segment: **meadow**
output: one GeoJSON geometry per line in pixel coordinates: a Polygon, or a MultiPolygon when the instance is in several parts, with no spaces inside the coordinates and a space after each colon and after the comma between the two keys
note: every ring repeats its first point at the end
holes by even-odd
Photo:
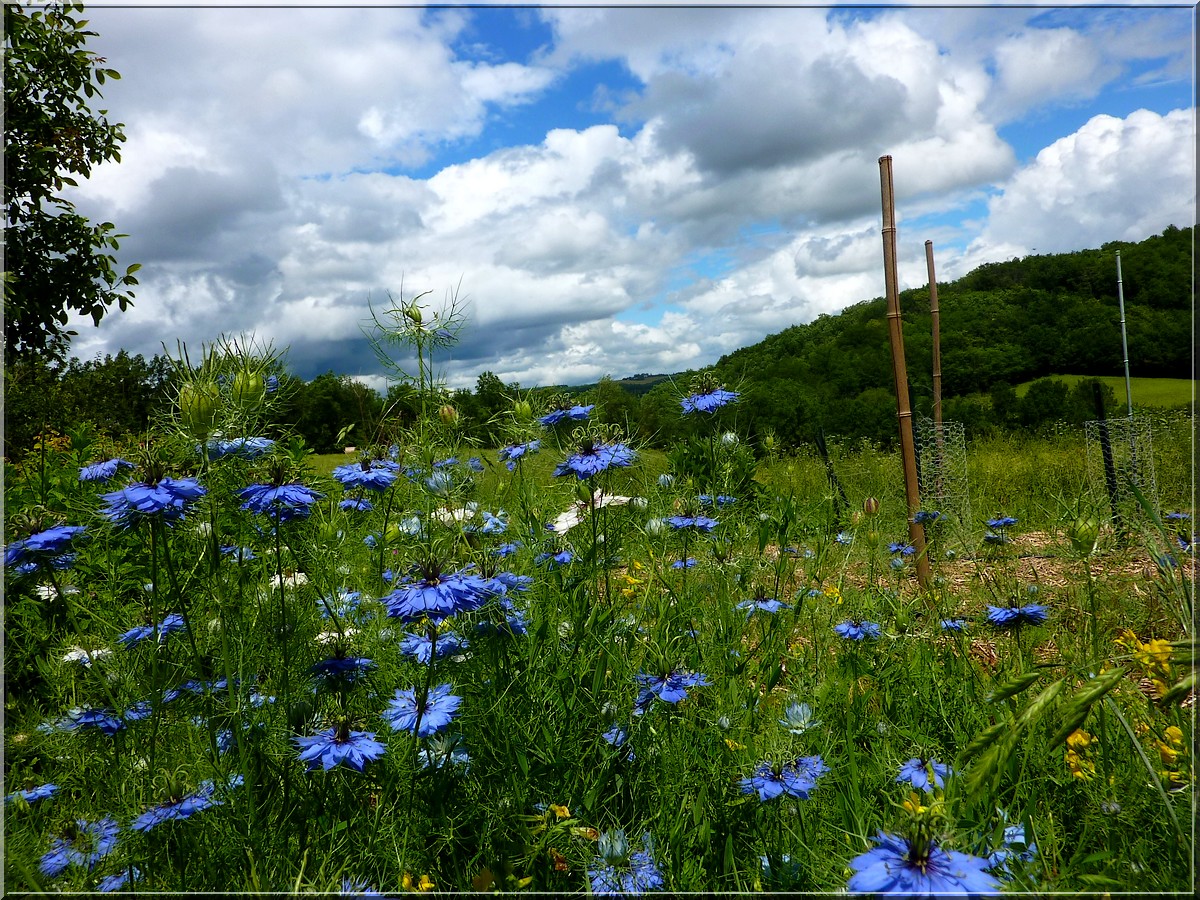
{"type": "Polygon", "coordinates": [[[1103,491],[1088,481],[1081,433],[990,438],[967,445],[970,510],[917,510],[931,577],[921,585],[898,454],[870,444],[829,446],[829,466],[815,448],[756,455],[736,433],[738,395],[702,380],[679,403],[691,437],[669,453],[642,452],[569,401],[538,410],[514,397],[502,449],[465,445],[453,410],[420,368],[421,415],[354,454],[314,457],[300,443],[253,438],[273,399],[264,359],[213,352],[182,386],[175,411],[143,445],[115,445],[85,428],[43,438],[33,453],[5,468],[5,885],[8,891],[492,892],[797,891],[904,893],[1192,891],[1195,869],[1192,419],[1178,414],[1154,425],[1158,497],[1141,497],[1114,529],[1103,491]]]}

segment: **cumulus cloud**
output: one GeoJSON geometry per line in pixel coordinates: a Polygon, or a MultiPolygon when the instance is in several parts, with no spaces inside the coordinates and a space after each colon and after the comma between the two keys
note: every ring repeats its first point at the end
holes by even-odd
{"type": "MultiPolygon", "coordinates": [[[[105,89],[113,119],[128,122],[122,165],[104,166],[76,193],[81,210],[128,231],[122,255],[144,264],[135,307],[80,330],[74,352],[84,357],[121,347],[148,354],[230,333],[249,333],[289,348],[288,363],[304,378],[332,369],[377,384],[381,370],[362,331],[389,298],[422,293],[433,307],[455,291],[467,322],[443,369],[453,386],[472,385],[483,369],[528,386],[700,367],[771,332],[882,293],[878,156],[894,156],[899,221],[951,211],[992,196],[980,222],[938,222],[939,276],[954,277],[972,262],[1145,235],[1193,220],[1190,111],[1096,118],[1022,166],[998,128],[1038,103],[1074,102],[1136,61],[1168,74],[1188,52],[1165,41],[1162,15],[1137,18],[1133,50],[1110,39],[1125,18],[1050,20],[1036,10],[546,9],[528,12],[452,9],[114,9],[94,10],[97,48],[125,77],[105,89]],[[611,120],[572,126],[555,116],[606,96],[611,120]],[[523,53],[508,53],[494,25],[531,30],[523,53]],[[597,64],[604,73],[582,94],[555,93],[597,64]],[[513,122],[522,125],[520,143],[504,139],[513,122]]],[[[923,247],[917,239],[901,247],[901,282],[924,283],[923,247]]]]}

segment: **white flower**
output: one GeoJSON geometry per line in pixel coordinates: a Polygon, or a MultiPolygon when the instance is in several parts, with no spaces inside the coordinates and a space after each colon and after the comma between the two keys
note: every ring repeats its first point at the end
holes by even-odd
{"type": "Polygon", "coordinates": [[[65,663],[77,663],[90,668],[94,662],[111,655],[112,651],[106,648],[100,648],[92,650],[88,650],[77,647],[72,647],[63,655],[62,660],[65,663]]]}

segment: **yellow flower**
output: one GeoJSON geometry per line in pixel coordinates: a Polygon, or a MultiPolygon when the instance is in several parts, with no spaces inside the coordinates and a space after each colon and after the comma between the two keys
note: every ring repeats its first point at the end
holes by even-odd
{"type": "Polygon", "coordinates": [[[1156,741],[1155,744],[1160,754],[1160,757],[1164,766],[1170,768],[1174,767],[1180,751],[1171,747],[1162,741],[1156,741]]]}
{"type": "Polygon", "coordinates": [[[1073,751],[1081,751],[1086,749],[1093,741],[1094,737],[1082,729],[1076,729],[1066,740],[1067,746],[1073,751]]]}
{"type": "Polygon", "coordinates": [[[1065,755],[1066,762],[1074,778],[1082,780],[1088,780],[1095,776],[1095,764],[1083,757],[1073,750],[1068,750],[1065,755]]]}
{"type": "Polygon", "coordinates": [[[732,751],[741,750],[745,749],[744,745],[736,742],[729,738],[725,738],[724,741],[728,748],[732,751]]]}
{"type": "Polygon", "coordinates": [[[569,808],[564,805],[551,804],[549,808],[559,820],[563,819],[570,818],[571,814],[569,808]]]}
{"type": "Polygon", "coordinates": [[[402,877],[402,886],[404,890],[412,892],[428,892],[434,890],[435,885],[431,878],[426,874],[420,876],[419,882],[415,882],[410,874],[406,872],[402,877]]]}
{"type": "Polygon", "coordinates": [[[1164,737],[1169,743],[1177,746],[1182,744],[1183,735],[1181,729],[1173,725],[1167,727],[1164,731],[1164,737]]]}
{"type": "Polygon", "coordinates": [[[840,591],[836,585],[829,585],[824,588],[822,592],[824,596],[838,604],[842,602],[840,591]]]}
{"type": "Polygon", "coordinates": [[[921,799],[915,791],[910,793],[910,797],[902,803],[903,808],[914,815],[920,815],[928,811],[929,807],[922,805],[920,801],[921,799]]]}

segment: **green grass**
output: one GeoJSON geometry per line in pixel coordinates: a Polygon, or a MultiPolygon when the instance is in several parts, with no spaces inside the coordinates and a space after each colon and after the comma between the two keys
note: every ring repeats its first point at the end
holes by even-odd
{"type": "MultiPolygon", "coordinates": [[[[1186,407],[1193,403],[1195,384],[1191,379],[1131,377],[1130,384],[1135,407],[1173,408],[1186,407]]],[[[1053,375],[1049,378],[1063,381],[1070,387],[1085,379],[1093,377],[1112,389],[1119,402],[1124,405],[1126,401],[1125,378],[1120,376],[1053,375]]],[[[1015,392],[1018,397],[1023,397],[1033,380],[1016,385],[1015,392]]]]}

